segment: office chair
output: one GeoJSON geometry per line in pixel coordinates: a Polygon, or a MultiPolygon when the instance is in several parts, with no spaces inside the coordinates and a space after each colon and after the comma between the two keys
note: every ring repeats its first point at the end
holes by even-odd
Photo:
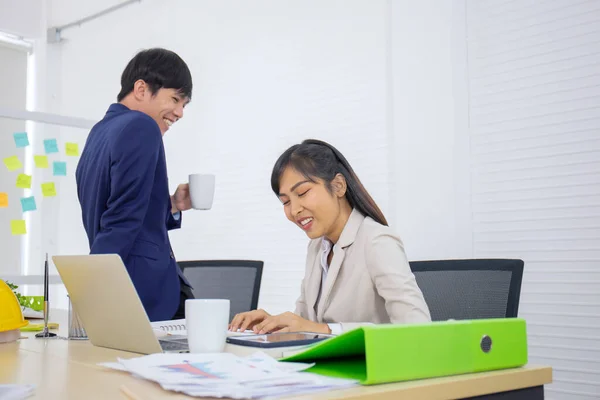
{"type": "Polygon", "coordinates": [[[253,310],[257,308],[264,261],[234,260],[203,260],[201,261],[184,261],[178,262],[184,275],[193,287],[192,291],[196,299],[206,299],[217,298],[230,300],[230,321],[236,313],[253,310]]]}
{"type": "Polygon", "coordinates": [[[409,263],[427,304],[433,321],[493,318],[506,318],[517,317],[524,264],[523,260],[509,259],[472,259],[462,260],[414,261],[409,263]]]}

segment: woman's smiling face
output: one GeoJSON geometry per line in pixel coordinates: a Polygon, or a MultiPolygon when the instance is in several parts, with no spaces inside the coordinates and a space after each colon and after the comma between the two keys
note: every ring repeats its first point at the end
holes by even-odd
{"type": "Polygon", "coordinates": [[[309,179],[288,165],[281,176],[279,198],[283,205],[286,217],[304,231],[310,239],[315,239],[324,236],[335,244],[347,220],[341,216],[342,199],[345,202],[345,179],[340,175],[336,176],[329,189],[324,181],[318,178],[309,179]]]}

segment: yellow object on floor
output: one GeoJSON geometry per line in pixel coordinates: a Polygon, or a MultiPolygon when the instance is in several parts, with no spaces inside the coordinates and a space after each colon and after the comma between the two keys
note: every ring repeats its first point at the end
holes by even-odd
{"type": "MultiPolygon", "coordinates": [[[[30,323],[30,324],[19,329],[23,332],[32,332],[43,331],[44,323],[30,323]]],[[[51,329],[58,329],[59,327],[59,323],[49,322],[48,324],[48,328],[51,329]]]]}

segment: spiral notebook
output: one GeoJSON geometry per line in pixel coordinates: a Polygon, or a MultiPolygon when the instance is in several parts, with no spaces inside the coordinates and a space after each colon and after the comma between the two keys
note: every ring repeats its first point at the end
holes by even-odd
{"type": "Polygon", "coordinates": [[[187,335],[186,324],[185,319],[176,319],[178,320],[156,321],[150,323],[155,333],[158,337],[162,336],[173,335],[187,335]]]}
{"type": "MultiPolygon", "coordinates": [[[[179,319],[175,320],[157,321],[151,323],[152,328],[154,332],[157,337],[161,337],[175,335],[182,335],[187,336],[186,323],[186,319],[179,319]]],[[[231,332],[227,331],[227,335],[251,335],[256,334],[251,330],[246,330],[243,332],[231,332]]]]}

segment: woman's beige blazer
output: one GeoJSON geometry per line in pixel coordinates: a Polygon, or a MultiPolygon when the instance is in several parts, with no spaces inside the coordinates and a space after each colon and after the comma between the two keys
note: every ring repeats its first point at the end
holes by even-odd
{"type": "Polygon", "coordinates": [[[343,331],[349,330],[366,323],[422,323],[431,321],[430,313],[410,267],[400,238],[388,227],[382,225],[354,209],[338,241],[333,248],[333,255],[321,293],[322,270],[320,252],[323,238],[311,240],[308,250],[305,275],[301,285],[301,295],[297,301],[295,313],[309,320],[325,323],[341,323],[343,331]]]}

